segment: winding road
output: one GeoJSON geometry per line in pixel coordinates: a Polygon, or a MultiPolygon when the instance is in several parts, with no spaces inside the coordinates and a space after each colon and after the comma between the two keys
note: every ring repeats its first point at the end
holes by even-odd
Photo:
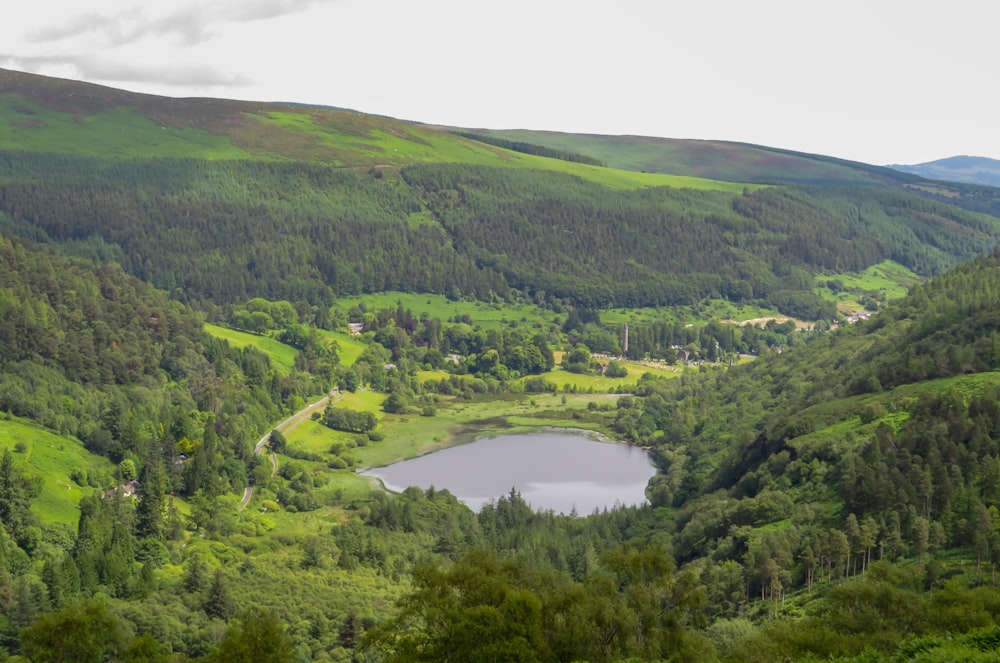
{"type": "MultiPolygon", "coordinates": [[[[273,429],[287,435],[300,423],[311,416],[315,412],[323,410],[329,402],[339,400],[341,396],[335,387],[328,395],[298,411],[279,424],[273,429]]],[[[240,505],[240,510],[243,510],[252,498],[255,487],[250,483],[245,489],[240,505]]],[[[256,443],[254,453],[258,455],[262,454],[270,438],[270,431],[256,443]]],[[[277,472],[278,462],[276,454],[271,450],[272,475],[277,472]]]]}

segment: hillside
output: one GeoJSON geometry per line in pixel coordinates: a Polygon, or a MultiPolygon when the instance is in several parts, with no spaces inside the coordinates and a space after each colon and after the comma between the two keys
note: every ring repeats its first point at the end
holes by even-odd
{"type": "Polygon", "coordinates": [[[586,164],[540,158],[499,149],[418,124],[350,111],[291,104],[247,102],[208,98],[173,98],[133,93],[97,85],[0,69],[0,149],[106,158],[185,158],[310,163],[351,171],[393,172],[406,165],[424,163],[462,163],[511,168],[539,169],[567,173],[612,187],[628,189],[649,186],[681,186],[738,191],[739,186],[693,178],[615,171],[586,164]]]}
{"type": "MultiPolygon", "coordinates": [[[[712,554],[732,534],[721,530],[706,538],[708,521],[781,493],[788,508],[745,524],[755,526],[781,521],[804,509],[813,509],[816,526],[840,526],[850,516],[878,524],[878,539],[886,546],[890,535],[896,537],[894,556],[913,550],[918,523],[941,529],[940,547],[972,546],[970,520],[977,508],[994,508],[1000,495],[974,489],[994,480],[992,465],[1000,450],[993,411],[1000,382],[996,373],[1000,360],[994,346],[1000,335],[997,302],[1000,283],[1000,253],[964,265],[923,285],[873,318],[791,349],[778,356],[689,381],[686,385],[667,383],[646,395],[644,414],[655,418],[658,432],[645,441],[657,445],[668,467],[676,466],[671,480],[661,479],[661,499],[682,508],[677,552],[682,558],[712,554]]],[[[793,545],[804,546],[810,537],[800,531],[793,545]]]]}
{"type": "Polygon", "coordinates": [[[521,133],[490,144],[423,125],[332,109],[207,99],[167,99],[0,70],[0,655],[30,660],[221,661],[348,661],[831,661],[976,660],[1000,650],[1000,226],[989,188],[953,185],[817,156],[732,144],[589,138],[545,145],[521,133]],[[642,507],[612,507],[582,518],[532,510],[515,488],[474,513],[446,490],[409,488],[396,495],[379,490],[355,471],[500,431],[542,427],[583,429],[650,450],[657,467],[642,507]],[[825,322],[847,289],[872,319],[802,330],[772,311],[825,322]],[[318,394],[331,395],[331,408],[277,434],[272,428],[318,394]],[[904,297],[888,286],[918,281],[904,297]]]}
{"type": "Polygon", "coordinates": [[[918,166],[879,166],[764,146],[724,141],[675,139],[637,136],[607,136],[524,130],[452,129],[463,136],[479,136],[488,144],[502,144],[506,141],[533,145],[601,162],[610,167],[646,173],[667,173],[728,181],[832,187],[866,185],[912,193],[972,210],[1000,214],[1000,192],[994,189],[997,181],[989,175],[996,165],[968,157],[960,157],[918,166]]]}
{"type": "Polygon", "coordinates": [[[393,290],[479,297],[521,297],[593,307],[692,304],[707,298],[759,304],[804,319],[833,318],[836,310],[814,293],[815,276],[861,271],[891,258],[924,277],[994,247],[1000,234],[998,218],[869,184],[833,187],[757,186],[674,175],[639,173],[503,149],[419,125],[343,111],[204,99],[179,100],[124,93],[102,87],[0,71],[0,227],[75,255],[119,263],[130,273],[186,301],[230,304],[257,296],[328,305],[337,296],[393,290]]]}
{"type": "Polygon", "coordinates": [[[641,172],[683,174],[725,181],[768,183],[824,184],[880,184],[911,179],[887,169],[860,163],[754,145],[724,141],[677,139],[640,136],[610,136],[524,130],[467,129],[465,135],[475,135],[539,145],[581,155],[598,160],[610,167],[641,172]]]}

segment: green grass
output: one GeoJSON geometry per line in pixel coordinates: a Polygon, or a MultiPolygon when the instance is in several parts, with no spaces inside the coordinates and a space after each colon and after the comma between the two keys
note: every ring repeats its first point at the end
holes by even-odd
{"type": "MultiPolygon", "coordinates": [[[[314,420],[307,420],[302,422],[285,435],[291,447],[317,454],[327,453],[333,444],[340,443],[351,446],[356,438],[356,434],[333,430],[314,420]]],[[[386,414],[382,411],[382,405],[387,397],[386,394],[368,391],[358,391],[356,392],[340,392],[332,406],[354,410],[373,413],[378,419],[382,419],[386,414]]]]}
{"type": "Polygon", "coordinates": [[[61,523],[75,526],[79,518],[78,504],[81,498],[95,491],[93,487],[81,487],[69,478],[72,470],[88,471],[111,478],[114,469],[110,461],[88,452],[78,440],[49,432],[25,420],[0,418],[0,448],[12,450],[15,464],[31,475],[43,477],[42,493],[32,501],[32,507],[43,523],[61,523]],[[19,443],[25,447],[24,453],[16,452],[15,446],[19,443]]]}
{"type": "Polygon", "coordinates": [[[553,385],[560,391],[564,390],[567,386],[578,391],[598,393],[613,393],[622,388],[632,386],[638,383],[643,374],[648,373],[656,377],[667,378],[677,378],[686,370],[681,366],[673,366],[657,363],[652,365],[626,360],[616,360],[629,371],[625,378],[612,378],[597,374],[582,374],[569,372],[558,366],[564,353],[557,351],[554,355],[557,365],[556,369],[539,375],[547,382],[553,385]]]}
{"type": "Polygon", "coordinates": [[[15,95],[0,93],[0,145],[23,150],[108,157],[179,157],[213,159],[249,158],[250,154],[232,145],[228,138],[194,128],[175,128],[158,126],[132,108],[120,107],[88,115],[78,115],[51,110],[31,103],[15,95]]]}
{"type": "Polygon", "coordinates": [[[341,392],[341,398],[334,404],[338,407],[343,407],[354,410],[374,413],[377,417],[382,415],[382,405],[387,398],[387,394],[371,391],[358,391],[354,392],[341,392]]]}
{"type": "Polygon", "coordinates": [[[346,297],[337,300],[337,307],[346,313],[352,308],[363,303],[369,312],[387,308],[394,309],[400,304],[409,309],[418,317],[425,312],[430,319],[437,318],[445,322],[457,316],[468,315],[474,325],[480,326],[485,329],[497,329],[503,327],[519,327],[527,325],[539,330],[546,328],[553,323],[554,314],[533,304],[490,303],[477,301],[452,301],[442,295],[400,293],[398,291],[385,293],[346,297]]]}
{"type": "Polygon", "coordinates": [[[366,345],[359,339],[347,333],[330,331],[328,330],[316,329],[321,338],[330,341],[334,341],[338,344],[339,352],[339,360],[342,365],[349,366],[354,364],[366,348],[366,345]]]}
{"type": "Polygon", "coordinates": [[[33,91],[41,101],[37,104],[13,93],[0,93],[0,148],[104,157],[239,159],[291,159],[328,164],[337,167],[391,169],[419,163],[457,163],[547,171],[568,174],[612,189],[631,190],[649,187],[667,187],[740,193],[747,185],[692,177],[594,166],[508,151],[419,124],[343,111],[219,100],[187,100],[183,103],[114,91],[103,101],[93,99],[69,112],[75,106],[67,97],[71,89],[39,90],[33,91]]]}
{"type": "Polygon", "coordinates": [[[376,118],[338,118],[332,121],[319,114],[273,110],[256,118],[310,144],[310,149],[318,154],[325,147],[327,157],[323,160],[341,166],[366,164],[397,167],[417,163],[461,163],[542,170],[567,174],[614,189],[629,190],[650,187],[668,187],[741,193],[746,185],[685,176],[638,172],[588,165],[508,151],[426,127],[376,118]]]}
{"type": "Polygon", "coordinates": [[[850,273],[829,275],[816,278],[820,285],[814,291],[826,300],[836,302],[841,309],[856,311],[864,309],[861,299],[876,297],[885,303],[905,296],[911,287],[923,279],[901,264],[886,260],[859,273],[850,273]],[[840,282],[843,286],[843,290],[836,292],[826,285],[831,280],[840,282]]]}
{"type": "Polygon", "coordinates": [[[280,372],[287,374],[293,370],[295,357],[298,353],[297,349],[282,343],[273,338],[235,330],[217,325],[206,323],[205,330],[212,335],[225,340],[232,346],[241,349],[248,346],[253,346],[269,356],[273,366],[280,372]]]}

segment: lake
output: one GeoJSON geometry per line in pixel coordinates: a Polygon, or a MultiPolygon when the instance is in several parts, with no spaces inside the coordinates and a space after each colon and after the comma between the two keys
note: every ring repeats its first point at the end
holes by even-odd
{"type": "Polygon", "coordinates": [[[485,437],[466,444],[448,448],[388,466],[369,470],[362,474],[380,479],[388,491],[401,492],[408,487],[446,489],[476,512],[485,504],[509,493],[513,486],[535,510],[568,514],[575,510],[580,516],[619,505],[637,505],[646,503],[644,490],[655,469],[648,452],[638,447],[599,441],[586,431],[546,431],[485,437]]]}

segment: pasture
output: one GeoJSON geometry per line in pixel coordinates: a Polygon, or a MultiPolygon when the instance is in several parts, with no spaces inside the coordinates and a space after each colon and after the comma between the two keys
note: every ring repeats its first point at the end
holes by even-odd
{"type": "Polygon", "coordinates": [[[41,478],[41,492],[32,502],[33,509],[45,524],[61,523],[75,527],[79,519],[78,504],[81,498],[99,489],[112,487],[114,466],[106,459],[87,452],[80,441],[74,438],[59,436],[23,419],[3,417],[0,421],[0,449],[10,449],[16,466],[31,476],[41,478]],[[70,477],[71,473],[83,481],[89,475],[101,488],[80,484],[70,477]]]}

